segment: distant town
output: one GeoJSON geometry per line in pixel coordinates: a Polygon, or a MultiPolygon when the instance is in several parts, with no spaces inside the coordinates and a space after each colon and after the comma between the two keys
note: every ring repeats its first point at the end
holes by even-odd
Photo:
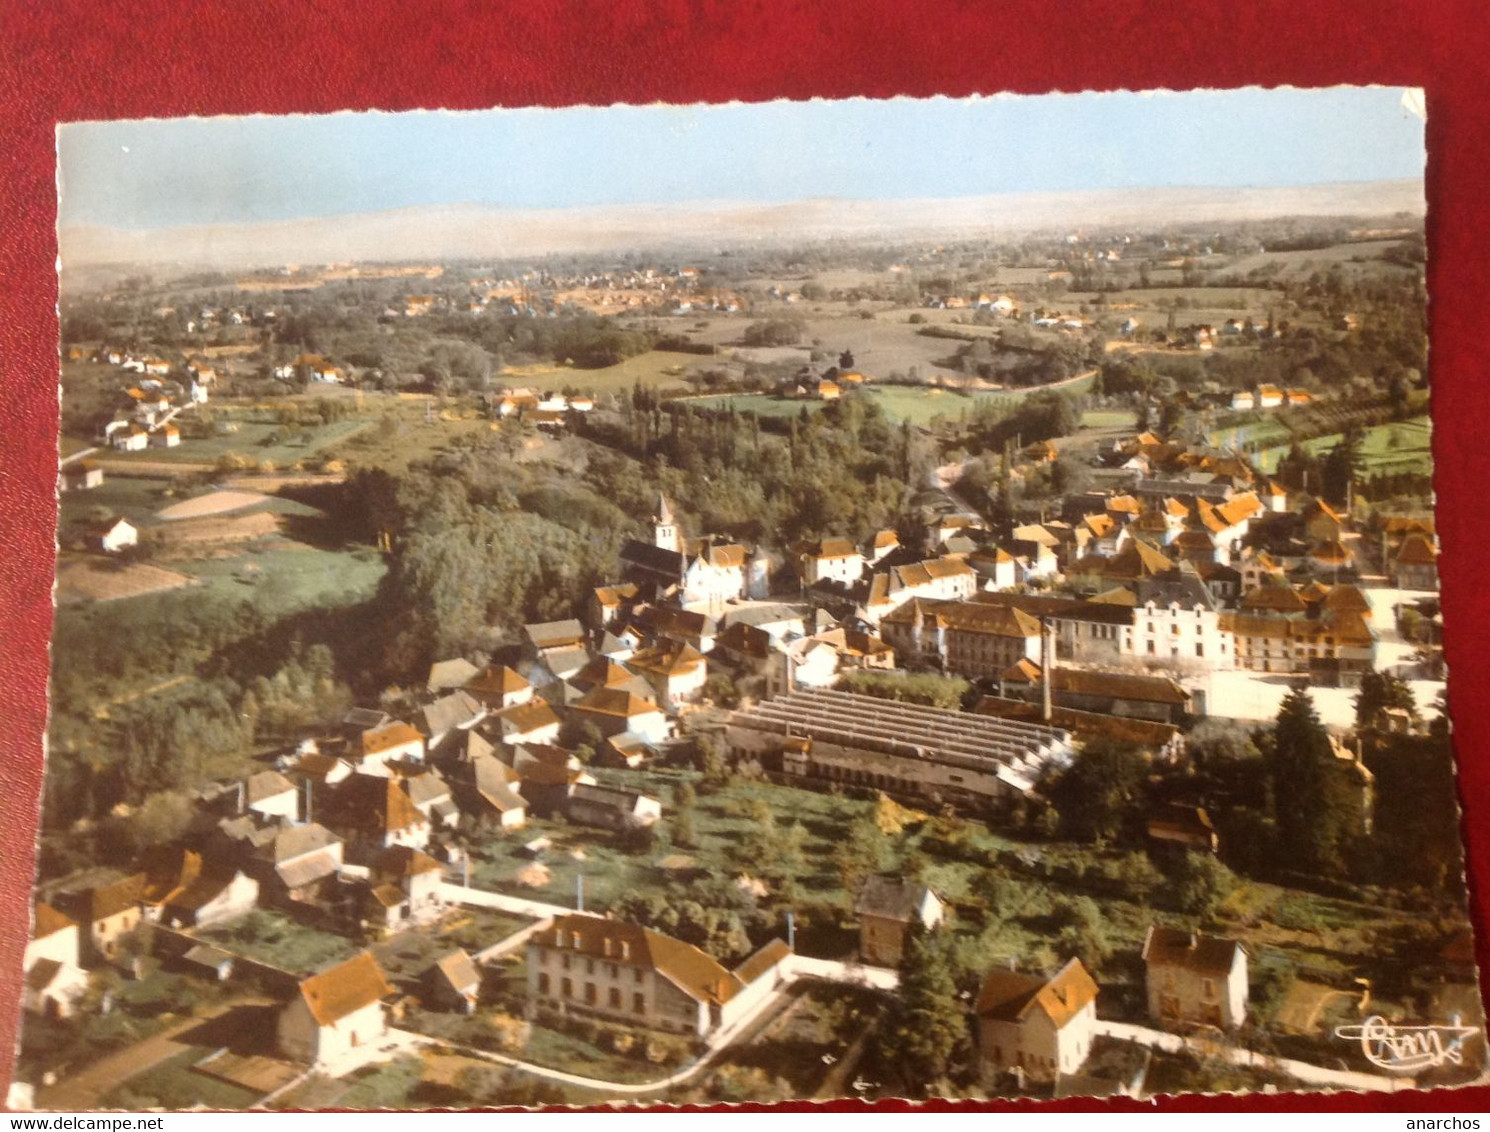
{"type": "Polygon", "coordinates": [[[1057,231],[998,242],[803,241],[796,246],[490,262],[299,264],[241,274],[108,271],[64,293],[59,545],[51,734],[17,1088],[34,1108],[386,1108],[912,1097],[1069,1097],[1261,1090],[1386,1090],[1469,1083],[1486,1068],[1444,688],[1429,422],[1423,221],[1396,215],[1057,231]],[[1405,1074],[1372,1062],[1348,1036],[1366,1021],[1457,1028],[1450,1057],[1405,1074]]]}

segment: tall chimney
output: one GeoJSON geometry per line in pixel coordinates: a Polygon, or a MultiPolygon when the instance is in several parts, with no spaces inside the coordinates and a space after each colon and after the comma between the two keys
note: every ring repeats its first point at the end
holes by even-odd
{"type": "Polygon", "coordinates": [[[1051,668],[1054,658],[1053,631],[1049,617],[1041,617],[1041,697],[1042,721],[1048,725],[1052,720],[1052,706],[1051,668]]]}

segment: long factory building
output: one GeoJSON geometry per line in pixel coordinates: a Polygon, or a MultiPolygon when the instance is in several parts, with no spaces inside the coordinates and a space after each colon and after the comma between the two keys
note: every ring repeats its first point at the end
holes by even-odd
{"type": "Polygon", "coordinates": [[[1064,765],[1072,755],[1070,732],[1058,728],[824,689],[803,689],[733,712],[724,733],[733,756],[756,758],[790,776],[855,785],[934,803],[980,809],[1029,795],[1047,768],[1064,765]]]}

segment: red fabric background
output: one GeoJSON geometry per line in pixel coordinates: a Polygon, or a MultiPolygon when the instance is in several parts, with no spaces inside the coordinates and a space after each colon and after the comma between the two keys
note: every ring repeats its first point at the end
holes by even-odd
{"type": "MultiPolygon", "coordinates": [[[[41,774],[53,560],[57,361],[54,124],[78,119],[436,107],[872,96],[1363,83],[1422,86],[1428,91],[1432,375],[1448,658],[1477,925],[1486,924],[1485,880],[1490,874],[1490,684],[1480,635],[1490,624],[1490,575],[1479,508],[1490,480],[1490,451],[1482,445],[1490,399],[1481,386],[1490,218],[1481,198],[1490,161],[1490,73],[1482,57],[1484,8],[1473,0],[1253,0],[1035,0],[814,3],[757,0],[507,4],[302,0],[155,0],[102,4],[92,0],[0,1],[0,414],[0,853],[0,1052],[13,1046],[21,948],[28,929],[36,803],[41,774]]],[[[1490,1089],[1386,1097],[1192,1098],[1162,1102],[1165,1109],[1486,1109],[1490,1089]]]]}

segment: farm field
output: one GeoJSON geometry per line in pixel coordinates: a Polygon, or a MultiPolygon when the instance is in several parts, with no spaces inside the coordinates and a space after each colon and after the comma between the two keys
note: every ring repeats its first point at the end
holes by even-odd
{"type": "Polygon", "coordinates": [[[1179,304],[1174,314],[1178,324],[1204,323],[1219,327],[1231,318],[1242,322],[1250,318],[1259,326],[1267,320],[1268,312],[1280,305],[1279,293],[1262,288],[1194,287],[1152,287],[1102,295],[1074,292],[1060,300],[1063,310],[1085,304],[1092,318],[1119,320],[1132,316],[1144,327],[1163,329],[1167,321],[1171,304],[1179,304]],[[1098,304],[1098,298],[1106,298],[1105,304],[1098,304]]]}
{"type": "MultiPolygon", "coordinates": [[[[640,381],[644,385],[662,389],[685,388],[684,373],[690,369],[719,365],[728,360],[725,355],[713,356],[674,351],[654,350],[611,366],[598,369],[582,369],[570,366],[531,365],[506,368],[494,378],[511,387],[532,386],[544,390],[571,387],[596,395],[629,391],[640,381]]],[[[742,325],[736,322],[736,334],[742,325]]]]}
{"type": "Polygon", "coordinates": [[[105,516],[124,518],[136,526],[151,521],[159,510],[181,500],[182,493],[170,486],[168,481],[152,478],[111,476],[106,473],[105,482],[94,488],[66,493],[61,496],[59,522],[64,529],[70,525],[105,516]]]}
{"type": "Polygon", "coordinates": [[[1082,413],[1081,424],[1082,429],[1112,428],[1121,429],[1134,429],[1137,423],[1137,414],[1129,410],[1088,410],[1082,413]]]}
{"type": "Polygon", "coordinates": [[[416,403],[389,398],[380,405],[384,413],[372,427],[328,447],[323,454],[326,458],[341,461],[350,469],[361,467],[377,467],[393,472],[402,472],[411,465],[452,450],[456,442],[491,435],[490,421],[474,410],[456,419],[425,420],[425,399],[416,403]]]}
{"type": "Polygon", "coordinates": [[[1239,258],[1226,265],[1227,275],[1243,275],[1259,269],[1273,270],[1281,278],[1297,279],[1338,266],[1355,273],[1408,272],[1411,268],[1383,262],[1380,257],[1385,250],[1403,241],[1390,239],[1342,244],[1316,249],[1263,252],[1239,258]]]}
{"type": "Polygon", "coordinates": [[[895,370],[908,375],[912,367],[917,367],[923,379],[938,375],[951,378],[962,377],[958,372],[937,362],[955,352],[958,342],[918,334],[920,327],[909,323],[910,312],[906,312],[905,321],[897,321],[890,314],[882,318],[864,319],[853,317],[823,318],[807,317],[805,341],[821,340],[824,348],[833,353],[848,349],[854,354],[856,368],[873,378],[885,377],[895,370]]]}
{"type": "MultiPolygon", "coordinates": [[[[863,389],[860,395],[871,398],[879,404],[890,420],[924,427],[937,417],[955,418],[972,409],[977,401],[989,399],[1006,401],[1011,404],[1042,387],[1008,390],[981,390],[961,391],[932,387],[873,385],[863,389]]],[[[749,412],[765,417],[794,417],[805,408],[810,412],[820,411],[825,403],[814,400],[783,399],[770,394],[732,394],[688,399],[687,404],[706,409],[720,409],[732,406],[738,412],[749,412]]],[[[1084,377],[1052,386],[1060,392],[1076,395],[1088,392],[1092,378],[1084,377]]]]}
{"type": "MultiPolygon", "coordinates": [[[[1427,474],[1432,472],[1431,422],[1429,417],[1423,416],[1376,426],[1367,430],[1361,448],[1362,472],[1368,476],[1404,472],[1427,474]]],[[[1311,455],[1324,456],[1341,441],[1343,435],[1338,433],[1305,441],[1301,446],[1311,455]]],[[[1275,471],[1278,462],[1289,450],[1289,445],[1281,445],[1259,452],[1257,458],[1264,471],[1275,471]]]]}
{"type": "Polygon", "coordinates": [[[111,451],[100,454],[107,466],[115,465],[126,474],[132,464],[211,464],[229,454],[259,463],[269,462],[277,466],[286,465],[315,456],[327,447],[344,441],[374,423],[365,417],[305,427],[249,421],[222,420],[220,426],[235,428],[230,432],[221,432],[209,437],[195,438],[184,435],[180,444],[171,448],[150,447],[140,452],[111,451]]]}
{"type": "Polygon", "coordinates": [[[162,508],[154,517],[168,521],[195,518],[244,510],[269,501],[269,497],[258,493],[238,491],[214,491],[176,502],[162,508]]]}
{"type": "MultiPolygon", "coordinates": [[[[1293,434],[1282,422],[1273,417],[1263,417],[1247,423],[1230,427],[1211,430],[1207,435],[1208,442],[1217,447],[1253,450],[1260,447],[1275,446],[1282,452],[1287,452],[1293,434]]],[[[1264,471],[1271,471],[1273,467],[1265,467],[1264,471]]]]}
{"type": "MultiPolygon", "coordinates": [[[[811,347],[820,342],[822,348],[835,356],[846,348],[854,354],[855,367],[873,378],[884,377],[896,370],[905,375],[915,366],[923,379],[938,375],[954,378],[960,374],[936,362],[954,352],[958,342],[918,334],[922,326],[908,321],[912,314],[920,314],[925,323],[947,323],[969,312],[924,310],[909,308],[885,308],[880,304],[811,303],[807,304],[769,304],[753,312],[750,319],[735,317],[680,321],[679,329],[695,340],[721,346],[719,361],[725,360],[750,322],[779,318],[801,319],[804,329],[800,346],[773,348],[764,355],[789,359],[798,355],[805,364],[811,347]]],[[[993,328],[958,327],[972,333],[991,333],[993,328]]],[[[761,352],[748,347],[744,356],[761,356],[761,352]]]]}
{"type": "Polygon", "coordinates": [[[381,558],[371,551],[327,550],[290,542],[280,542],[271,546],[251,547],[229,557],[217,557],[174,563],[176,568],[203,583],[209,592],[238,600],[250,600],[259,595],[272,595],[288,608],[344,604],[372,594],[386,569],[381,558]]]}
{"type": "Polygon", "coordinates": [[[143,563],[123,563],[110,559],[86,557],[60,563],[57,572],[57,600],[59,604],[68,604],[117,600],[166,591],[193,584],[193,579],[187,574],[143,563]]]}

